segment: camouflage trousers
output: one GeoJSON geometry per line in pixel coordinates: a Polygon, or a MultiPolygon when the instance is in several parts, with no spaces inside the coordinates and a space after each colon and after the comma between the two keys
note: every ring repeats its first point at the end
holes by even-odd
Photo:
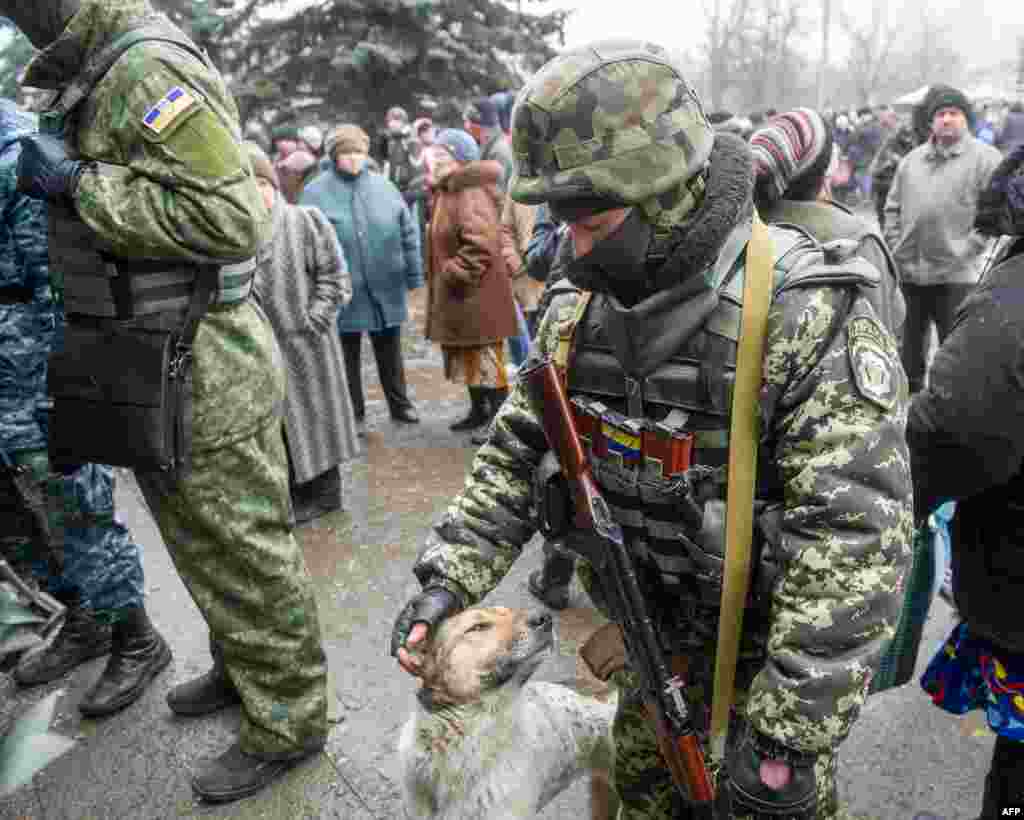
{"type": "Polygon", "coordinates": [[[279,417],[252,435],[217,449],[194,453],[191,472],[177,483],[158,473],[137,476],[177,570],[209,626],[212,641],[222,651],[226,671],[242,698],[241,749],[263,758],[286,757],[321,746],[327,735],[326,665],[312,584],[300,550],[290,530],[290,504],[287,462],[279,417]]]}
{"type": "MultiPolygon", "coordinates": [[[[676,788],[658,748],[656,734],[647,714],[635,674],[627,668],[613,675],[611,681],[619,690],[618,708],[613,725],[613,736],[616,752],[614,783],[621,802],[619,820],[673,820],[692,817],[676,788]]],[[[718,629],[718,613],[704,609],[683,616],[684,606],[681,600],[673,609],[675,624],[661,634],[666,646],[691,647],[680,651],[672,667],[682,659],[688,684],[686,699],[692,709],[694,722],[713,783],[717,778],[717,765],[712,759],[707,738],[713,692],[714,655],[718,629]]],[[[747,691],[766,658],[767,630],[748,617],[742,638],[736,676],[734,719],[729,731],[736,730],[744,715],[747,691]]],[[[816,763],[816,780],[818,789],[817,820],[838,820],[846,816],[839,810],[836,783],[837,755],[833,753],[819,756],[816,763]]],[[[608,610],[600,583],[587,562],[581,561],[576,563],[579,579],[598,609],[607,616],[608,610]]]]}
{"type": "Polygon", "coordinates": [[[63,600],[76,595],[81,604],[92,609],[97,618],[113,623],[124,609],[144,605],[144,578],[139,548],[126,527],[114,515],[115,476],[112,467],[86,463],[67,474],[51,473],[45,450],[13,454],[17,462],[27,464],[40,482],[46,481],[48,515],[54,535],[62,536],[64,559],[63,571],[58,575],[53,574],[40,545],[34,540],[31,520],[6,482],[0,480],[0,555],[9,560],[17,572],[31,575],[43,589],[63,600]]]}
{"type": "MultiPolygon", "coordinates": [[[[675,820],[691,816],[672,781],[658,747],[653,727],[649,720],[633,675],[626,672],[614,676],[619,688],[619,703],[613,727],[616,756],[614,776],[615,787],[621,801],[619,820],[675,820]]],[[[837,755],[819,755],[816,764],[819,820],[835,820],[839,818],[836,784],[837,755]]],[[[695,681],[687,690],[687,699],[706,727],[710,710],[712,683],[695,681]]],[[[706,734],[702,734],[702,748],[713,779],[717,777],[716,767],[712,761],[706,740],[706,734]]],[[[742,716],[744,695],[737,692],[737,713],[742,716]]]]}

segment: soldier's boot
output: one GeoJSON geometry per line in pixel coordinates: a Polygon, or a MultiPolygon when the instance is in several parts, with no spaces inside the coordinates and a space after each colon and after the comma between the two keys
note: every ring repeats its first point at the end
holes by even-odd
{"type": "Polygon", "coordinates": [[[275,755],[266,758],[245,753],[238,743],[231,746],[226,752],[198,767],[192,779],[193,789],[197,796],[208,802],[215,803],[228,802],[254,794],[264,788],[291,768],[304,760],[320,753],[326,745],[324,738],[308,743],[306,749],[285,755],[275,755]]]}
{"type": "Polygon", "coordinates": [[[169,664],[172,658],[170,647],[152,625],[144,607],[127,607],[113,627],[111,657],[103,674],[79,705],[79,709],[85,716],[94,717],[109,715],[126,707],[139,698],[157,674],[169,664]]]}
{"type": "Polygon", "coordinates": [[[111,651],[111,639],[112,631],[110,625],[97,621],[93,612],[89,607],[81,605],[77,596],[62,596],[62,601],[67,608],[63,623],[50,645],[23,657],[13,672],[14,679],[22,686],[32,686],[56,680],[80,664],[107,654],[111,651]]]}
{"type": "Polygon", "coordinates": [[[474,429],[486,423],[489,419],[487,408],[487,388],[469,387],[468,391],[470,396],[471,406],[468,415],[449,426],[450,431],[460,432],[474,429]]]}
{"type": "Polygon", "coordinates": [[[986,778],[982,810],[979,820],[1003,820],[1003,809],[1024,805],[1024,743],[999,735],[996,740],[990,770],[986,778]]]}
{"type": "Polygon", "coordinates": [[[544,563],[541,569],[533,571],[528,577],[528,589],[535,597],[551,609],[560,610],[567,608],[569,603],[569,588],[575,567],[575,560],[545,543],[544,548],[544,563]]]}
{"type": "Polygon", "coordinates": [[[312,501],[316,508],[317,516],[328,514],[342,509],[342,484],[340,467],[335,466],[316,477],[312,483],[312,501]]]}
{"type": "Polygon", "coordinates": [[[489,437],[492,423],[494,418],[507,398],[509,393],[508,388],[487,388],[488,400],[488,406],[487,417],[484,423],[481,427],[471,438],[472,444],[481,445],[485,443],[489,437]]]}
{"type": "Polygon", "coordinates": [[[241,702],[240,695],[228,676],[224,664],[223,655],[215,645],[211,644],[211,651],[214,663],[213,668],[202,676],[181,684],[170,691],[166,698],[169,708],[176,714],[184,716],[198,716],[212,713],[241,702]]]}

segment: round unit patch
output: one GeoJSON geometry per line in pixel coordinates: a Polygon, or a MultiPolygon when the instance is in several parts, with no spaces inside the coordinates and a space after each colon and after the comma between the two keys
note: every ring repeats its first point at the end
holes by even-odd
{"type": "Polygon", "coordinates": [[[900,381],[900,366],[892,351],[891,341],[873,319],[864,316],[852,319],[848,325],[849,352],[852,374],[859,391],[863,396],[886,410],[892,409],[898,397],[900,381]]]}

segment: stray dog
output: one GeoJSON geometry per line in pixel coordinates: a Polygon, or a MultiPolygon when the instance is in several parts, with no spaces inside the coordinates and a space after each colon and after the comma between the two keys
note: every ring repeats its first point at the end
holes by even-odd
{"type": "Polygon", "coordinates": [[[503,608],[471,608],[443,622],[421,652],[423,685],[418,694],[419,705],[401,733],[399,752],[407,816],[419,820],[519,820],[532,817],[581,775],[590,772],[592,817],[609,818],[617,801],[610,785],[614,751],[610,732],[616,705],[582,696],[564,685],[527,681],[543,660],[551,654],[555,641],[551,615],[503,608]]]}

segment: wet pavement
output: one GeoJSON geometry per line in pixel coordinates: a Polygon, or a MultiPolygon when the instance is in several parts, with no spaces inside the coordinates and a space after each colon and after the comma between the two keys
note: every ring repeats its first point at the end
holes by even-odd
{"type": "MultiPolygon", "coordinates": [[[[178,578],[131,474],[121,473],[117,491],[118,511],[143,546],[149,607],[154,621],[173,647],[175,660],[137,704],[103,721],[84,720],[75,707],[104,664],[94,660],[51,685],[20,691],[0,683],[0,729],[52,691],[63,692],[52,730],[77,740],[76,746],[12,796],[0,797],[1,820],[124,820],[203,817],[242,818],[339,818],[362,820],[402,818],[395,751],[399,731],[412,707],[415,684],[386,653],[391,626],[399,607],[418,587],[409,570],[429,525],[459,489],[473,454],[467,434],[451,434],[447,425],[466,410],[465,389],[442,381],[440,355],[415,333],[423,325],[421,291],[414,298],[415,313],[404,342],[410,389],[423,420],[418,426],[396,426],[390,421],[368,349],[364,378],[367,389],[367,431],[364,454],[346,466],[346,509],[296,530],[315,583],[331,676],[332,724],[327,754],[301,765],[264,793],[227,806],[208,806],[194,801],[187,776],[196,759],[217,754],[233,742],[239,721],[237,708],[204,718],[179,719],[168,711],[163,698],[171,687],[205,671],[210,662],[204,623],[178,578]]],[[[950,818],[975,818],[992,743],[990,734],[973,735],[974,722],[958,720],[935,709],[915,683],[872,698],[841,753],[841,796],[855,814],[895,820],[926,810],[950,818]]],[[[538,679],[583,681],[585,677],[575,650],[601,622],[581,591],[574,588],[573,607],[558,615],[559,652],[537,672],[538,679]]],[[[540,543],[535,539],[487,603],[536,608],[525,587],[527,573],[541,564],[540,543]]],[[[540,815],[545,820],[587,817],[587,786],[580,782],[540,815]]],[[[935,605],[919,662],[921,667],[954,624],[952,612],[941,600],[935,605]]]]}

